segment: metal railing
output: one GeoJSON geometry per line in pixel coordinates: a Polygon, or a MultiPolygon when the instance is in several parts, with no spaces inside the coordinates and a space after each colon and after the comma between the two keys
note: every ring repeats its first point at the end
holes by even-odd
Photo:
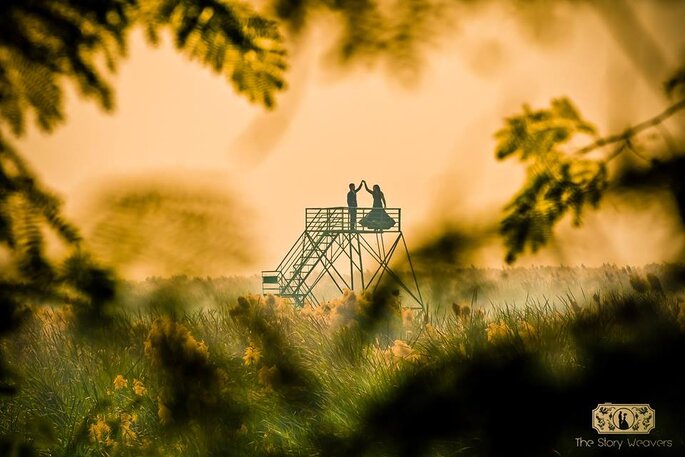
{"type": "Polygon", "coordinates": [[[401,228],[401,208],[377,208],[359,207],[355,208],[345,207],[330,207],[326,208],[305,208],[305,230],[310,231],[375,233],[383,231],[392,232],[399,232],[401,228]]]}
{"type": "Polygon", "coordinates": [[[335,207],[327,208],[305,208],[305,230],[286,254],[275,270],[267,271],[262,271],[262,287],[263,293],[274,293],[283,296],[297,298],[300,302],[306,295],[310,300],[317,301],[310,291],[302,291],[301,289],[317,264],[321,255],[329,248],[336,237],[336,233],[364,233],[401,232],[401,208],[335,207]]]}
{"type": "Polygon", "coordinates": [[[281,280],[281,275],[279,271],[262,271],[262,285],[263,293],[275,293],[277,294],[281,292],[281,288],[280,284],[281,280]]]}

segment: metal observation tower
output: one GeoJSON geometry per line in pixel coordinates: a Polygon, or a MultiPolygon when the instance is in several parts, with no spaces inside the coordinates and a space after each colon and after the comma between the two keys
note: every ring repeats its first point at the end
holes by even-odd
{"type": "Polygon", "coordinates": [[[411,298],[411,304],[404,307],[423,309],[424,305],[418,282],[401,228],[401,210],[397,208],[328,207],[330,208],[305,208],[305,229],[274,271],[262,271],[262,293],[276,295],[290,300],[299,307],[309,303],[314,306],[321,304],[314,291],[326,277],[341,293],[346,289],[361,291],[375,291],[386,274],[390,279],[411,298]],[[393,271],[389,260],[398,252],[406,256],[408,272],[393,271]],[[375,228],[373,223],[364,224],[364,221],[379,215],[378,211],[383,212],[383,228],[375,228]]]}

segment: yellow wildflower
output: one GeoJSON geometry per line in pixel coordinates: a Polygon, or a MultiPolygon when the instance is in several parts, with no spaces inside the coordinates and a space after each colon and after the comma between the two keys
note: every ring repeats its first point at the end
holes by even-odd
{"type": "Polygon", "coordinates": [[[196,350],[205,360],[208,359],[209,355],[208,347],[204,340],[199,341],[195,344],[197,345],[196,350]]]}
{"type": "Polygon", "coordinates": [[[209,355],[208,348],[207,344],[203,341],[197,341],[187,330],[184,336],[185,340],[183,342],[186,353],[189,357],[198,357],[202,359],[207,360],[209,355]]]}
{"type": "Polygon", "coordinates": [[[393,355],[398,358],[405,358],[410,354],[412,350],[410,346],[405,342],[401,340],[395,340],[393,345],[391,349],[393,355]]]}
{"type": "Polygon", "coordinates": [[[488,326],[486,330],[487,336],[488,341],[492,342],[496,340],[501,339],[507,336],[508,332],[508,328],[506,324],[502,321],[495,322],[491,322],[488,326]]]}
{"type": "Polygon", "coordinates": [[[134,418],[131,414],[126,413],[122,413],[120,417],[121,419],[121,434],[124,444],[131,446],[130,445],[134,444],[137,438],[137,433],[133,430],[134,418]]]}
{"type": "Polygon", "coordinates": [[[120,374],[115,377],[115,378],[113,382],[115,389],[115,390],[119,390],[127,386],[128,385],[128,381],[120,374]]]}
{"type": "Polygon", "coordinates": [[[168,318],[159,318],[154,321],[144,345],[146,356],[156,365],[164,365],[167,356],[165,354],[171,352],[177,359],[179,363],[183,364],[187,363],[194,364],[207,361],[209,355],[207,345],[202,341],[198,342],[184,325],[175,322],[168,318]]]}
{"type": "Polygon", "coordinates": [[[134,379],[133,384],[133,389],[134,393],[138,396],[142,396],[146,394],[147,393],[147,389],[146,388],[140,380],[136,379],[134,379]]]}
{"type": "Polygon", "coordinates": [[[110,438],[111,429],[107,423],[102,416],[98,416],[97,421],[93,423],[89,426],[89,434],[91,441],[101,444],[109,444],[110,438]]]}
{"type": "Polygon", "coordinates": [[[415,361],[419,359],[419,354],[414,351],[407,343],[401,340],[395,340],[393,345],[390,350],[392,354],[395,358],[400,359],[411,361],[415,361]]]}
{"type": "Polygon", "coordinates": [[[262,356],[261,351],[250,344],[246,349],[243,358],[244,363],[246,366],[255,365],[259,362],[262,356]]]}

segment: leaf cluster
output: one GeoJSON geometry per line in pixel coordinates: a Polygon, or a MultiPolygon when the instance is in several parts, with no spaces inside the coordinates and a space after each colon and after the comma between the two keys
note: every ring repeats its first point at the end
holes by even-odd
{"type": "Polygon", "coordinates": [[[554,225],[568,212],[573,213],[573,223],[577,226],[582,223],[582,211],[586,205],[597,206],[608,183],[607,169],[604,161],[587,159],[569,153],[565,147],[577,135],[596,135],[596,128],[581,117],[571,101],[566,98],[554,99],[549,109],[533,111],[525,105],[523,114],[507,118],[505,127],[496,133],[496,157],[501,160],[510,157],[516,157],[527,166],[525,184],[505,208],[505,215],[500,226],[507,250],[506,261],[511,264],[528,247],[534,252],[550,238],[554,225]]]}
{"type": "MultiPolygon", "coordinates": [[[[114,94],[108,79],[125,53],[130,30],[136,24],[142,25],[153,43],[158,43],[161,32],[170,32],[179,51],[231,80],[237,92],[254,102],[270,108],[274,106],[274,94],[285,87],[283,76],[286,68],[283,41],[275,21],[260,15],[246,2],[225,0],[157,0],[151,1],[127,0],[8,0],[0,3],[0,245],[10,251],[11,265],[3,271],[3,283],[28,292],[51,293],[62,285],[64,276],[45,256],[45,243],[53,234],[73,250],[81,252],[78,232],[62,217],[60,200],[42,187],[16,151],[10,145],[3,133],[8,130],[15,136],[21,136],[32,121],[42,130],[50,132],[64,120],[64,90],[67,83],[74,84],[85,98],[94,100],[104,111],[114,108],[114,94]]],[[[107,288],[107,275],[104,271],[87,276],[107,288]]],[[[86,291],[101,290],[92,284],[79,288],[86,291]]]]}
{"type": "Polygon", "coordinates": [[[45,1],[31,0],[27,1],[10,0],[0,3],[0,126],[7,124],[15,135],[24,132],[29,112],[33,113],[38,126],[43,130],[50,131],[64,118],[63,93],[63,80],[68,80],[76,85],[84,96],[94,99],[102,107],[108,110],[113,107],[113,93],[100,68],[103,64],[112,72],[115,68],[117,60],[125,51],[127,29],[130,24],[129,10],[133,4],[133,0],[109,0],[95,2],[91,0],[45,1]]]}
{"type": "Polygon", "coordinates": [[[142,24],[153,43],[158,43],[160,31],[167,29],[173,37],[176,47],[191,58],[228,78],[238,92],[254,102],[270,108],[274,106],[274,94],[285,87],[283,76],[286,68],[283,40],[275,22],[257,13],[245,2],[216,0],[154,0],[150,1],[128,0],[65,0],[29,1],[10,0],[0,3],[0,127],[7,126],[18,136],[25,131],[28,114],[32,113],[38,126],[49,132],[64,119],[64,85],[66,81],[75,84],[83,96],[93,99],[106,111],[115,107],[113,90],[106,77],[115,71],[119,60],[125,55],[130,29],[137,24],[142,24]]]}
{"type": "Polygon", "coordinates": [[[9,254],[10,265],[3,266],[0,287],[4,292],[3,296],[13,303],[20,298],[51,300],[58,297],[72,303],[81,303],[96,311],[108,300],[112,298],[114,285],[110,272],[97,266],[81,248],[81,238],[76,228],[63,218],[61,211],[61,202],[58,197],[46,190],[34,179],[33,174],[16,152],[0,138],[0,247],[5,248],[9,254]],[[56,265],[48,259],[46,252],[47,232],[68,248],[69,254],[61,265],[56,265]]]}
{"type": "Polygon", "coordinates": [[[254,11],[247,3],[221,0],[154,0],[140,3],[137,13],[152,44],[159,43],[159,33],[165,29],[171,32],[176,48],[190,58],[198,61],[215,72],[226,76],[238,93],[244,95],[252,102],[271,108],[275,106],[274,93],[285,88],[284,73],[287,67],[283,39],[276,22],[254,11]]]}

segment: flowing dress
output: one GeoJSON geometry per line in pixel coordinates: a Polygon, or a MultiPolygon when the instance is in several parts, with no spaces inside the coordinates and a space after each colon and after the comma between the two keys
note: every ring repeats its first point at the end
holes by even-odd
{"type": "Polygon", "coordinates": [[[392,228],[395,224],[394,219],[388,215],[384,209],[382,204],[383,196],[381,192],[373,193],[373,209],[360,220],[359,223],[366,228],[376,230],[386,230],[392,228]]]}

